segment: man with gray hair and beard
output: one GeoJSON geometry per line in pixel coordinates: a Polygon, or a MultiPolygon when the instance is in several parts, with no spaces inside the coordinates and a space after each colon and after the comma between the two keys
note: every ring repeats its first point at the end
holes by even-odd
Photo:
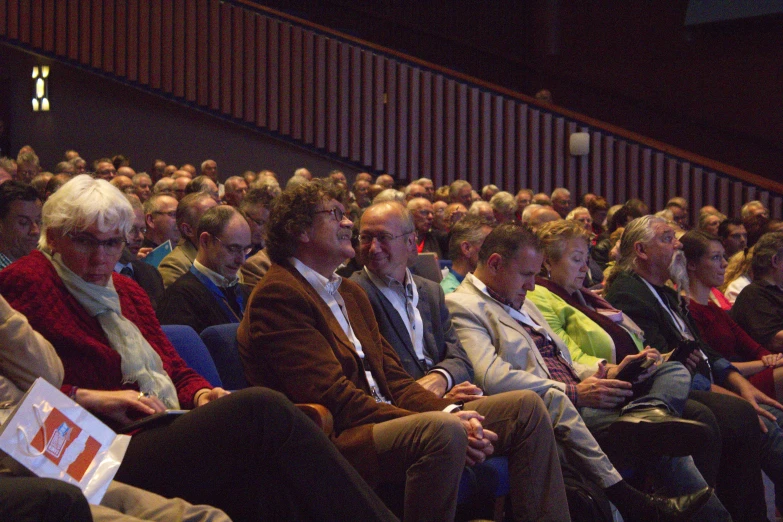
{"type": "Polygon", "coordinates": [[[633,220],[626,227],[620,243],[620,260],[608,280],[607,300],[637,323],[644,331],[645,343],[665,354],[687,341],[696,342],[698,347],[685,364],[694,376],[688,402],[682,416],[714,426],[714,440],[704,440],[703,451],[692,456],[708,484],[716,483],[717,495],[735,520],[764,520],[764,503],[759,464],[776,484],[776,490],[783,485],[783,433],[775,422],[774,411],[781,418],[780,404],[765,395],[748,382],[734,366],[703,341],[678,292],[665,285],[670,278],[680,289],[688,289],[686,264],[681,243],[676,239],[673,227],[663,218],[647,215],[633,220]],[[715,447],[722,449],[719,462],[712,453],[715,447]],[[756,414],[762,422],[760,430],[756,414]]]}

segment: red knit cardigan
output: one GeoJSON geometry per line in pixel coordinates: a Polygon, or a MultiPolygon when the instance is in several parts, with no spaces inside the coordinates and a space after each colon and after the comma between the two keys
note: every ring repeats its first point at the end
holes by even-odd
{"type": "MultiPolygon", "coordinates": [[[[53,344],[64,365],[65,373],[62,391],[67,394],[76,386],[87,389],[106,390],[139,389],[135,383],[122,384],[121,361],[119,354],[112,349],[97,319],[89,316],[85,310],[67,290],[50,261],[37,250],[0,271],[0,292],[12,307],[27,317],[31,326],[53,344]]],[[[188,409],[194,408],[193,399],[196,390],[213,387],[183,361],[162,330],[145,291],[132,279],[115,273],[112,278],[120,300],[122,315],[137,325],[145,338],[161,357],[164,368],[176,386],[181,408],[188,409]]]]}

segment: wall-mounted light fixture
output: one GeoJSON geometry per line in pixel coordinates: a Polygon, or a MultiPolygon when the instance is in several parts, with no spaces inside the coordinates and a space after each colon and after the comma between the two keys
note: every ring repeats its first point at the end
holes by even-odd
{"type": "Polygon", "coordinates": [[[583,156],[589,154],[590,150],[590,135],[586,132],[577,132],[570,135],[569,142],[570,154],[576,156],[583,156]]]}
{"type": "Polygon", "coordinates": [[[41,66],[34,66],[32,70],[32,77],[34,81],[34,93],[32,103],[33,111],[50,111],[50,105],[48,97],[48,78],[50,70],[49,65],[43,65],[41,66]]]}

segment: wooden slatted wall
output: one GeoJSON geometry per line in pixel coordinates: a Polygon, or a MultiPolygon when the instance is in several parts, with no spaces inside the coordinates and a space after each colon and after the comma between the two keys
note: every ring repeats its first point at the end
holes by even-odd
{"type": "Polygon", "coordinates": [[[466,178],[474,187],[492,183],[512,192],[522,187],[545,192],[562,185],[578,196],[588,191],[603,194],[611,204],[636,196],[658,210],[675,194],[691,199],[693,210],[711,202],[728,215],[736,215],[747,198],[761,199],[780,219],[783,190],[775,192],[729,177],[718,169],[709,169],[525,102],[329,34],[242,5],[214,0],[0,0],[0,39],[58,59],[111,74],[130,83],[317,148],[366,168],[390,173],[400,181],[429,176],[439,185],[466,178]],[[575,132],[590,132],[591,153],[577,158],[568,153],[569,135],[575,132]]]}

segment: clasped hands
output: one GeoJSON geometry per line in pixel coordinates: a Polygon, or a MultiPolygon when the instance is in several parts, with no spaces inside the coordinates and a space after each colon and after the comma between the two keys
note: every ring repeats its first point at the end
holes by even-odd
{"type": "Polygon", "coordinates": [[[466,465],[471,466],[483,462],[494,453],[494,449],[493,442],[498,441],[498,435],[493,431],[483,428],[482,423],[485,417],[474,411],[463,411],[454,412],[460,419],[468,437],[468,444],[466,454],[466,465]]]}
{"type": "Polygon", "coordinates": [[[444,375],[438,371],[433,371],[417,380],[417,383],[427,390],[439,397],[449,399],[455,402],[459,401],[466,402],[474,400],[483,396],[483,391],[477,386],[467,381],[454,385],[446,394],[447,381],[444,375]]]}

